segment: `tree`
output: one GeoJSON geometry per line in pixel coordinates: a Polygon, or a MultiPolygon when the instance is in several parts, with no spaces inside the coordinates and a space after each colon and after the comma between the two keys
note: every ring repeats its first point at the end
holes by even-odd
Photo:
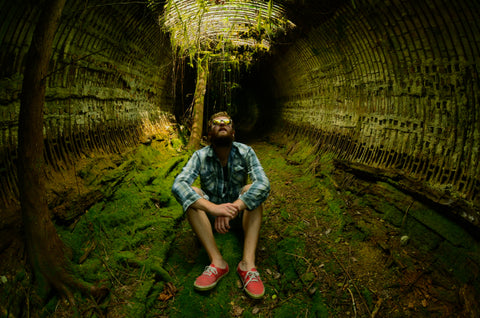
{"type": "Polygon", "coordinates": [[[98,297],[106,292],[106,289],[89,285],[74,278],[69,272],[70,263],[65,254],[66,248],[59,237],[51,218],[47,203],[44,176],[44,165],[43,152],[44,148],[43,125],[43,115],[46,87],[46,81],[55,33],[59,23],[63,9],[66,0],[52,0],[44,2],[44,6],[33,36],[32,41],[27,55],[21,97],[21,103],[19,116],[18,147],[18,161],[17,172],[24,233],[27,256],[40,292],[45,296],[49,289],[53,287],[56,291],[68,298],[73,305],[73,291],[78,290],[98,297]]]}
{"type": "Polygon", "coordinates": [[[191,136],[189,140],[188,147],[190,149],[198,149],[200,146],[200,142],[202,135],[203,128],[204,106],[204,100],[206,88],[207,79],[208,75],[208,67],[209,59],[208,54],[202,58],[198,60],[197,67],[197,78],[195,91],[194,96],[193,117],[193,121],[191,131],[191,136]]]}
{"type": "MultiPolygon", "coordinates": [[[[281,32],[285,32],[295,25],[286,19],[284,10],[281,6],[273,4],[273,0],[268,2],[255,0],[167,0],[161,17],[161,21],[165,28],[171,35],[172,46],[178,59],[186,58],[190,60],[192,67],[195,63],[197,67],[197,80],[193,105],[193,121],[188,147],[194,149],[199,147],[202,134],[204,106],[204,100],[207,84],[209,65],[212,61],[219,61],[236,65],[252,63],[252,52],[267,53],[275,37],[281,32]]],[[[156,0],[150,0],[151,8],[157,8],[156,0]]]]}

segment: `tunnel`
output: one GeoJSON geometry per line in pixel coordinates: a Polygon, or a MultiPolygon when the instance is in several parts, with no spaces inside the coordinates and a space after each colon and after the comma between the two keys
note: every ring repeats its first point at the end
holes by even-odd
{"type": "MultiPolygon", "coordinates": [[[[450,309],[429,311],[425,302],[417,312],[408,303],[388,311],[379,299],[370,303],[366,294],[377,294],[342,285],[343,301],[353,308],[327,309],[330,315],[312,307],[310,316],[416,317],[460,317],[479,317],[480,235],[480,89],[479,78],[480,36],[480,2],[464,0],[451,1],[441,0],[270,0],[188,0],[182,1],[138,0],[66,0],[55,28],[46,73],[41,82],[45,85],[41,127],[45,181],[62,189],[67,172],[79,176],[78,165],[111,156],[121,157],[136,147],[155,142],[170,142],[179,154],[191,135],[199,67],[189,54],[183,55],[175,33],[195,25],[195,21],[175,20],[168,25],[167,9],[176,12],[207,8],[203,23],[215,27],[219,20],[224,22],[210,39],[216,39],[235,21],[234,8],[243,27],[249,23],[255,27],[235,34],[230,41],[238,46],[230,51],[231,60],[211,60],[205,91],[201,143],[205,143],[206,121],[215,112],[228,111],[234,119],[238,140],[247,143],[269,140],[283,149],[287,162],[293,167],[302,163],[291,156],[302,146],[314,162],[303,172],[317,179],[326,177],[315,172],[323,157],[330,156],[343,177],[344,190],[360,195],[375,188],[373,182],[387,183],[390,190],[376,192],[376,208],[380,210],[390,191],[401,193],[395,207],[401,210],[397,227],[403,225],[415,202],[419,202],[455,229],[442,232],[444,227],[428,212],[414,216],[426,237],[433,232],[449,245],[435,245],[436,252],[451,255],[468,274],[461,272],[450,309]],[[260,26],[262,11],[271,22],[277,13],[275,38],[267,33],[271,26],[260,26]],[[256,31],[255,50],[251,51],[250,32],[256,31]],[[238,55],[249,62],[240,65],[238,55]]],[[[48,1],[2,1],[0,5],[0,180],[1,232],[0,253],[3,259],[24,259],[27,252],[19,254],[16,237],[22,237],[21,192],[18,179],[20,121],[26,74],[35,61],[29,60],[29,50],[40,42],[36,30],[49,17],[44,15],[48,1]]],[[[273,300],[270,294],[271,312],[265,313],[267,305],[249,304],[237,315],[238,300],[230,313],[239,317],[248,306],[252,315],[270,317],[291,298],[273,300]]],[[[0,304],[5,317],[29,316],[22,304],[29,296],[18,296],[0,304]]],[[[19,284],[18,267],[26,263],[10,261],[1,266],[1,285],[19,284]]],[[[54,205],[62,195],[71,199],[75,191],[56,190],[48,196],[50,210],[59,211],[54,205]]],[[[327,302],[319,290],[312,290],[315,280],[308,280],[311,302],[327,302]]],[[[74,224],[87,208],[56,222],[74,224]]],[[[92,206],[102,195],[88,197],[92,206]]],[[[119,164],[107,166],[107,170],[117,168],[119,164]]],[[[185,164],[181,160],[171,167],[185,164]]],[[[381,213],[389,215],[386,207],[381,213]]]]}

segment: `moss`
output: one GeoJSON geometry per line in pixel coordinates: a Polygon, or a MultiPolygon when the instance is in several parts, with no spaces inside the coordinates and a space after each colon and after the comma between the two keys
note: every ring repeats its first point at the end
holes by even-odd
{"type": "Polygon", "coordinates": [[[59,298],[58,300],[57,296],[53,296],[44,307],[42,311],[42,315],[40,316],[47,317],[55,313],[55,310],[58,304],[59,298]]]}
{"type": "Polygon", "coordinates": [[[173,138],[171,141],[171,147],[175,149],[181,149],[181,148],[185,143],[185,141],[181,139],[177,138],[173,138]]]}
{"type": "Polygon", "coordinates": [[[309,316],[313,317],[322,318],[326,318],[330,317],[328,306],[326,305],[326,301],[323,296],[319,293],[315,293],[312,300],[312,305],[310,310],[310,314],[309,316]]]}
{"type": "Polygon", "coordinates": [[[371,309],[372,309],[373,305],[373,294],[368,288],[364,287],[361,289],[361,293],[363,297],[363,298],[366,302],[368,307],[371,309]]]}
{"type": "Polygon", "coordinates": [[[303,317],[307,316],[310,303],[306,303],[305,298],[294,297],[280,307],[276,308],[273,312],[273,317],[280,318],[303,317]]]}
{"type": "Polygon", "coordinates": [[[84,280],[89,281],[98,281],[108,279],[108,275],[106,272],[101,259],[97,258],[89,258],[85,262],[81,264],[76,267],[76,271],[84,280]]]}
{"type": "MultiPolygon", "coordinates": [[[[95,246],[83,263],[74,267],[78,275],[88,282],[110,280],[115,298],[115,314],[131,317],[141,316],[146,317],[166,316],[171,317],[230,317],[234,308],[242,307],[244,317],[258,316],[263,317],[303,316],[324,317],[344,315],[347,307],[351,310],[351,297],[345,290],[345,273],[336,258],[343,261],[347,255],[343,241],[347,239],[352,251],[358,252],[373,263],[378,254],[360,252],[359,248],[385,234],[385,223],[368,222],[366,209],[372,207],[385,219],[395,221],[415,244],[436,253],[436,267],[446,267],[468,283],[473,279],[465,264],[478,263],[478,244],[468,250],[463,246],[469,238],[457,233],[445,241],[437,232],[444,232],[442,223],[425,226],[418,220],[429,215],[413,204],[404,221],[405,213],[395,205],[386,203],[384,198],[363,196],[355,199],[352,193],[341,193],[333,187],[332,179],[328,178],[329,157],[312,159],[308,147],[299,144],[298,150],[304,152],[293,158],[304,161],[301,165],[289,164],[276,152],[259,152],[267,175],[272,169],[272,195],[266,205],[257,262],[266,287],[266,296],[260,303],[248,299],[242,289],[235,288],[238,280],[235,269],[242,256],[242,239],[234,233],[223,235],[215,234],[220,250],[229,264],[231,271],[214,290],[205,293],[195,292],[193,282],[209,262],[208,256],[184,218],[183,212],[170,193],[172,180],[188,159],[188,153],[179,153],[170,146],[150,147],[143,146],[125,155],[122,159],[99,167],[91,166],[85,175],[91,185],[105,188],[108,195],[94,206],[76,223],[74,228],[61,230],[62,239],[72,248],[76,263],[94,242],[95,246]],[[165,302],[157,299],[168,281],[178,289],[173,298],[165,302]],[[362,207],[362,217],[350,215],[351,207],[344,202],[351,202],[362,207]],[[299,190],[303,192],[300,200],[290,193],[299,190]],[[316,169],[315,175],[308,172],[312,168],[316,169]]],[[[391,257],[409,269],[415,265],[405,252],[391,249],[391,257]]],[[[374,295],[355,278],[366,303],[372,309],[374,295]]],[[[392,275],[399,275],[399,266],[391,266],[392,275]]],[[[356,263],[348,261],[353,270],[356,263]]],[[[433,217],[429,222],[436,222],[433,217]]]]}
{"type": "Polygon", "coordinates": [[[402,225],[404,214],[403,212],[399,210],[393,205],[386,202],[381,202],[377,211],[382,211],[380,212],[384,213],[383,218],[387,221],[396,226],[399,227],[402,225]]]}
{"type": "Polygon", "coordinates": [[[365,221],[360,219],[356,222],[355,226],[357,230],[353,232],[352,239],[356,241],[363,241],[365,240],[372,235],[372,230],[370,225],[366,222],[365,221]]]}
{"type": "Polygon", "coordinates": [[[452,245],[449,241],[444,241],[439,247],[435,254],[437,255],[437,259],[439,264],[446,268],[464,283],[472,282],[477,284],[476,288],[480,287],[480,282],[479,284],[476,276],[475,278],[476,273],[472,270],[475,266],[471,259],[469,258],[470,250],[452,245]]]}
{"type": "Polygon", "coordinates": [[[128,316],[133,317],[144,317],[147,311],[146,302],[150,293],[155,282],[154,280],[150,279],[151,280],[146,280],[141,283],[136,290],[135,294],[133,298],[130,303],[130,305],[128,308],[128,316]]]}
{"type": "Polygon", "coordinates": [[[440,245],[443,240],[440,236],[430,230],[421,223],[412,218],[410,218],[405,222],[403,231],[409,236],[412,241],[414,245],[425,251],[432,251],[436,249],[440,245]]]}
{"type": "Polygon", "coordinates": [[[282,240],[278,244],[278,248],[276,252],[277,263],[279,264],[280,271],[284,274],[287,281],[293,281],[298,279],[298,275],[303,273],[306,264],[304,260],[298,256],[304,254],[305,242],[295,237],[291,237],[282,240]]]}
{"type": "Polygon", "coordinates": [[[342,213],[344,212],[343,207],[345,202],[339,198],[334,197],[326,202],[328,209],[325,209],[319,216],[327,220],[331,230],[334,234],[338,235],[349,221],[348,219],[349,215],[342,213]]]}
{"type": "Polygon", "coordinates": [[[59,233],[66,244],[73,251],[73,262],[77,263],[84,254],[86,258],[82,264],[74,266],[75,273],[88,282],[111,281],[124,285],[135,286],[133,290],[135,300],[121,309],[128,316],[145,316],[156,303],[156,299],[163,288],[163,283],[172,280],[169,272],[164,268],[170,246],[174,238],[175,227],[183,218],[183,212],[172,196],[170,188],[174,178],[187,160],[187,156],[167,147],[162,147],[159,142],[156,147],[141,146],[125,154],[121,160],[111,161],[94,160],[79,173],[90,187],[100,189],[105,194],[105,198],[91,207],[75,225],[74,229],[59,228],[59,233]]]}
{"type": "Polygon", "coordinates": [[[413,217],[420,222],[430,229],[437,233],[446,239],[452,244],[458,246],[468,247],[474,245],[475,240],[471,237],[469,233],[459,225],[453,222],[445,216],[438,212],[430,209],[424,208],[419,209],[411,209],[408,214],[413,217]]]}
{"type": "Polygon", "coordinates": [[[314,161],[316,157],[312,145],[309,144],[308,141],[302,139],[302,140],[298,141],[290,146],[289,156],[289,160],[303,164],[308,164],[314,161]]]}
{"type": "Polygon", "coordinates": [[[210,262],[204,249],[199,246],[199,243],[190,228],[189,224],[184,222],[175,246],[186,246],[193,245],[192,250],[174,250],[174,253],[168,257],[168,264],[176,269],[175,274],[175,282],[177,286],[183,286],[175,297],[175,302],[174,306],[168,308],[166,314],[170,317],[229,317],[232,306],[231,302],[232,300],[231,293],[243,294],[243,290],[238,290],[232,287],[236,285],[238,278],[235,272],[236,266],[241,259],[242,255],[242,244],[241,237],[234,232],[230,232],[223,235],[216,233],[215,235],[217,244],[224,258],[230,266],[230,272],[226,277],[222,279],[214,290],[207,292],[198,292],[194,290],[193,283],[196,277],[201,274],[204,268],[210,262]]]}

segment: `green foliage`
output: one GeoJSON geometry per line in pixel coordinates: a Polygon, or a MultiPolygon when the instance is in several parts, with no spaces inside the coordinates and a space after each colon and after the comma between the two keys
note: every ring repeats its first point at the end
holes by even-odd
{"type": "MultiPolygon", "coordinates": [[[[199,54],[225,52],[226,47],[241,47],[253,51],[263,50],[268,51],[270,42],[278,35],[294,25],[285,18],[283,9],[279,6],[272,6],[274,1],[270,0],[266,11],[262,4],[252,1],[243,2],[227,0],[229,6],[218,6],[213,1],[201,0],[180,2],[176,0],[167,0],[164,9],[161,19],[166,30],[171,33],[172,46],[178,49],[181,56],[185,55],[195,56],[199,54]],[[218,10],[224,14],[220,15],[218,10]]],[[[150,7],[155,7],[155,1],[151,1],[150,7]]]]}

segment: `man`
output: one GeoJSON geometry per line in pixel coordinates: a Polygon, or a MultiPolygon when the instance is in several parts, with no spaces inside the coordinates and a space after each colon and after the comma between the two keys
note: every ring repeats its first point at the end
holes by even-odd
{"type": "Polygon", "coordinates": [[[246,293],[253,298],[261,298],[264,294],[264,286],[255,265],[255,256],[261,224],[263,209],[262,204],[268,196],[270,189],[270,184],[258,159],[252,148],[242,143],[234,142],[235,131],[232,119],[225,111],[213,115],[208,123],[208,134],[211,144],[195,152],[173,183],[172,192],[187,214],[188,221],[208,254],[211,263],[195,281],[194,286],[197,290],[205,291],[214,288],[220,279],[229,272],[229,267],[219,251],[214,238],[213,229],[220,233],[224,234],[237,225],[243,229],[244,235],[243,257],[237,267],[237,271],[242,281],[246,293]],[[191,186],[199,175],[201,188],[191,186]],[[252,183],[247,185],[248,176],[252,183]]]}

